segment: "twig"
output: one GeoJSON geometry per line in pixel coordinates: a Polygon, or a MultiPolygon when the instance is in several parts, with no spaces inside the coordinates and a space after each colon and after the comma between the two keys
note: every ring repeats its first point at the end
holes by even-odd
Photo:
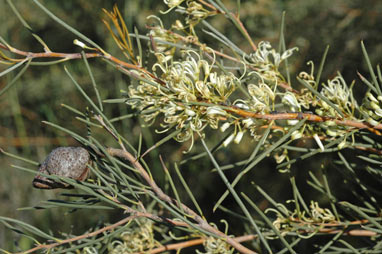
{"type": "MultiPolygon", "coordinates": [[[[170,244],[153,249],[149,251],[150,254],[154,254],[166,251],[173,250],[178,250],[192,246],[199,245],[203,243],[204,243],[205,239],[201,238],[199,239],[195,239],[174,244],[170,244]]],[[[140,252],[135,254],[140,254],[147,253],[146,250],[145,252],[140,252]]]]}
{"type": "Polygon", "coordinates": [[[245,36],[249,42],[254,52],[257,51],[257,47],[254,43],[247,30],[238,17],[232,13],[231,14],[231,15],[236,21],[243,31],[245,35],[245,36]]]}
{"type": "MultiPolygon", "coordinates": [[[[0,48],[7,50],[13,53],[19,55],[24,56],[27,58],[19,59],[7,59],[14,62],[18,62],[23,61],[26,59],[45,58],[61,58],[65,61],[74,59],[78,59],[82,58],[81,53],[71,53],[49,52],[42,52],[38,53],[23,51],[0,43],[0,48]]],[[[125,62],[109,54],[105,54],[101,52],[96,52],[94,53],[85,53],[85,58],[103,58],[111,61],[115,63],[120,66],[131,69],[139,70],[147,74],[161,84],[164,82],[160,80],[151,73],[145,69],[139,66],[125,62]]]]}
{"type": "Polygon", "coordinates": [[[336,124],[341,125],[353,127],[360,129],[367,129],[372,132],[378,135],[382,135],[378,130],[382,128],[382,123],[374,126],[368,123],[361,122],[353,120],[341,119],[330,117],[324,117],[310,113],[303,113],[299,112],[295,113],[281,113],[283,112],[272,114],[263,114],[255,113],[234,107],[229,108],[231,109],[227,109],[227,111],[237,114],[243,117],[249,118],[253,118],[271,120],[294,120],[307,119],[307,121],[316,122],[334,121],[336,124]]]}
{"type": "Polygon", "coordinates": [[[136,215],[132,215],[121,220],[116,223],[113,224],[100,229],[90,233],[85,234],[75,237],[68,239],[63,240],[55,243],[49,244],[43,244],[39,245],[34,248],[27,250],[28,251],[19,252],[19,254],[22,254],[33,253],[41,249],[47,249],[47,250],[58,246],[64,244],[76,241],[94,236],[95,236],[103,232],[111,230],[119,226],[124,224],[133,219],[137,217],[136,215]]]}
{"type": "MultiPolygon", "coordinates": [[[[199,245],[205,242],[206,239],[202,238],[198,238],[200,239],[195,239],[174,244],[170,244],[153,249],[149,251],[150,254],[154,254],[170,250],[180,250],[184,248],[192,246],[199,245]]],[[[255,235],[248,235],[244,236],[236,237],[234,239],[238,242],[242,242],[252,240],[258,236],[255,235]]],[[[138,253],[135,254],[142,254],[142,252],[138,253]]]]}
{"type": "Polygon", "coordinates": [[[362,229],[362,225],[370,223],[369,220],[364,219],[362,220],[357,220],[345,223],[337,222],[325,222],[321,223],[313,222],[302,221],[298,219],[291,218],[293,224],[295,223],[299,226],[304,226],[304,227],[308,226],[312,230],[302,230],[299,232],[306,233],[310,233],[314,232],[326,234],[336,234],[342,231],[344,235],[354,236],[367,237],[371,237],[381,235],[376,232],[370,230],[362,229]],[[361,229],[350,229],[349,226],[356,226],[358,225],[361,229]]]}
{"type": "Polygon", "coordinates": [[[208,3],[206,3],[206,2],[202,0],[198,0],[199,2],[208,7],[212,9],[218,13],[221,13],[220,10],[219,10],[212,5],[208,3]]]}

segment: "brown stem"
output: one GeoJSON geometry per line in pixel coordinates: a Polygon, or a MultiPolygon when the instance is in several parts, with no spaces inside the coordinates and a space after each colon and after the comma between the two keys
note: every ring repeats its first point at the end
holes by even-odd
{"type": "Polygon", "coordinates": [[[220,13],[220,11],[214,7],[214,6],[210,4],[205,2],[206,1],[200,0],[198,0],[199,2],[213,10],[219,13],[220,13]]]}
{"type": "Polygon", "coordinates": [[[201,238],[199,239],[195,239],[178,243],[165,245],[166,246],[161,246],[157,248],[153,249],[149,251],[141,252],[135,254],[138,254],[148,253],[153,254],[160,253],[165,251],[174,250],[178,250],[192,246],[199,245],[203,243],[204,243],[205,239],[201,238]]]}
{"type": "MultiPolygon", "coordinates": [[[[0,48],[4,49],[18,55],[23,56],[30,58],[54,58],[73,59],[78,59],[82,58],[82,57],[81,53],[69,53],[49,52],[44,52],[36,53],[24,51],[11,47],[9,47],[1,43],[0,44],[0,48]]],[[[85,54],[86,58],[90,58],[99,57],[101,56],[101,53],[97,52],[95,53],[87,53],[85,54]]],[[[19,62],[25,60],[24,58],[22,59],[11,59],[19,62]]]]}
{"type": "Polygon", "coordinates": [[[232,13],[230,15],[233,17],[242,29],[245,35],[245,36],[249,42],[252,48],[252,49],[254,52],[257,51],[257,47],[254,43],[248,32],[245,27],[241,21],[237,16],[232,13]]]}
{"type": "Polygon", "coordinates": [[[361,226],[370,223],[369,220],[363,219],[344,223],[340,222],[324,222],[320,223],[314,222],[309,222],[298,220],[300,219],[291,218],[292,221],[299,226],[307,226],[311,228],[311,231],[305,230],[301,231],[308,234],[318,230],[315,232],[326,234],[336,234],[342,231],[344,235],[354,236],[367,237],[371,237],[381,235],[376,232],[364,229],[351,229],[347,228],[351,225],[353,226],[358,224],[360,228],[361,226]]]}
{"type": "Polygon", "coordinates": [[[228,111],[239,115],[243,117],[249,118],[253,118],[271,120],[296,120],[307,119],[307,121],[315,122],[319,122],[332,121],[339,125],[341,125],[358,128],[359,129],[367,129],[372,132],[378,135],[382,135],[378,130],[382,128],[382,123],[374,126],[368,123],[361,122],[352,120],[340,119],[329,117],[324,117],[310,113],[303,113],[299,112],[295,113],[286,113],[264,114],[255,113],[248,111],[244,110],[234,107],[232,107],[226,111],[228,111]]]}
{"type": "MultiPolygon", "coordinates": [[[[195,239],[179,243],[174,244],[170,244],[153,249],[149,251],[150,254],[154,254],[170,250],[180,250],[184,248],[202,244],[203,243],[204,243],[206,239],[202,238],[198,238],[200,239],[195,239]]],[[[238,242],[242,242],[252,240],[258,236],[255,235],[244,235],[246,236],[235,237],[234,239],[238,242]]]]}
{"type": "MultiPolygon", "coordinates": [[[[37,53],[24,51],[11,47],[9,47],[1,43],[0,44],[0,48],[7,50],[15,54],[19,55],[24,56],[28,59],[41,58],[61,58],[65,60],[78,59],[82,58],[81,53],[71,53],[49,52],[43,52],[37,53]]],[[[139,70],[145,73],[154,79],[161,84],[165,83],[156,77],[151,73],[145,69],[137,65],[128,63],[121,60],[109,54],[104,53],[100,52],[96,52],[94,53],[86,53],[85,56],[87,58],[104,58],[113,62],[119,66],[131,69],[139,70]]],[[[26,59],[12,59],[12,61],[19,62],[25,60],[26,59]]]]}

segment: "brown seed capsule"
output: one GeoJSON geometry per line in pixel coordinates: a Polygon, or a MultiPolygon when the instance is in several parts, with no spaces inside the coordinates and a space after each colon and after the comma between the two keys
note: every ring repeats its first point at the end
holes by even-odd
{"type": "MultiPolygon", "coordinates": [[[[70,178],[81,181],[85,180],[87,178],[89,170],[88,165],[90,158],[90,156],[87,150],[81,147],[60,147],[53,150],[47,157],[43,163],[42,163],[37,171],[45,174],[61,176],[70,178]]],[[[33,181],[33,187],[43,189],[66,188],[74,188],[70,185],[65,183],[60,183],[47,178],[37,173],[33,181]]]]}

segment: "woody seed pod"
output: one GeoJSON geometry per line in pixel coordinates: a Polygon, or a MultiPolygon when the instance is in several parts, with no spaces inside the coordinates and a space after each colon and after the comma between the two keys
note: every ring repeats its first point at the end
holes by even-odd
{"type": "MultiPolygon", "coordinates": [[[[55,149],[51,152],[40,166],[38,172],[46,174],[66,177],[81,181],[85,180],[87,178],[89,170],[88,165],[90,158],[90,156],[87,150],[81,147],[60,147],[55,149]]],[[[33,181],[33,187],[43,189],[66,188],[73,188],[69,184],[57,182],[51,179],[45,177],[38,173],[35,177],[33,181]]]]}

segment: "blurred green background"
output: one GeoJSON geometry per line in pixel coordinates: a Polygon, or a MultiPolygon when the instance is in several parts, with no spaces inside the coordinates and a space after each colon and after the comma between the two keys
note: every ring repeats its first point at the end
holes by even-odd
{"type": "MultiPolygon", "coordinates": [[[[372,62],[375,65],[380,62],[382,53],[382,37],[380,25],[382,21],[382,2],[377,0],[360,1],[330,0],[315,1],[311,0],[261,0],[257,1],[242,1],[240,16],[254,41],[269,40],[277,49],[282,11],[286,10],[286,26],[285,35],[287,47],[299,46],[299,51],[293,58],[292,78],[296,75],[296,71],[310,71],[305,62],[312,60],[318,65],[326,44],[331,46],[321,81],[335,76],[339,70],[349,84],[356,78],[355,92],[361,92],[365,89],[356,75],[357,71],[369,77],[360,47],[360,41],[364,40],[372,62]]],[[[36,161],[41,162],[55,146],[77,145],[74,139],[41,123],[44,120],[60,124],[84,136],[86,132],[85,125],[74,119],[74,115],[60,105],[67,104],[84,112],[87,105],[63,70],[63,65],[67,66],[85,90],[95,98],[87,72],[81,59],[52,66],[40,67],[32,66],[11,90],[0,97],[0,147],[6,151],[36,161]]],[[[27,164],[0,154],[1,171],[0,182],[0,216],[7,216],[25,221],[45,230],[53,228],[59,232],[67,232],[78,234],[100,222],[117,221],[118,213],[100,212],[89,216],[87,211],[78,211],[74,213],[61,209],[29,211],[16,211],[19,207],[37,206],[42,200],[59,198],[62,190],[46,191],[34,189],[31,184],[33,175],[12,168],[11,163],[32,168],[27,164]]],[[[82,0],[52,1],[39,1],[63,20],[93,40],[110,53],[119,58],[123,57],[102,22],[102,7],[110,11],[114,3],[118,4],[130,31],[136,26],[143,35],[147,32],[145,25],[147,16],[166,9],[162,1],[88,1],[82,0]]],[[[30,1],[14,0],[14,4],[33,29],[48,45],[55,52],[81,52],[72,42],[75,36],[53,21],[30,1]]],[[[210,209],[224,190],[224,186],[216,175],[209,173],[209,162],[196,162],[182,169],[201,206],[210,209]]],[[[0,35],[11,45],[21,50],[37,52],[43,51],[41,46],[22,25],[11,10],[5,0],[0,0],[0,35]]],[[[121,89],[126,89],[130,83],[128,78],[98,59],[89,60],[99,88],[102,99],[119,98],[121,89]]],[[[280,201],[287,199],[291,191],[283,189],[288,178],[277,173],[273,159],[262,163],[256,171],[249,174],[248,179],[254,179],[280,201]]],[[[139,135],[143,131],[146,148],[164,136],[155,134],[154,127],[141,129],[137,119],[118,122],[116,126],[133,144],[137,144],[139,135]]],[[[237,161],[246,156],[253,146],[253,142],[246,140],[244,144],[221,150],[217,155],[222,164],[237,161]]],[[[215,27],[247,52],[251,49],[227,20],[218,17],[210,21],[215,27]]],[[[31,243],[19,241],[20,237],[0,225],[0,246],[8,250],[18,250],[18,247],[25,248],[31,243]]],[[[161,147],[160,152],[168,162],[180,161],[185,156],[180,152],[187,149],[187,144],[171,142],[161,147]]],[[[105,114],[111,118],[129,113],[130,109],[122,104],[105,104],[105,114]]],[[[95,130],[94,134],[107,145],[116,145],[110,137],[95,130]]],[[[149,154],[153,162],[153,167],[162,172],[158,163],[158,150],[149,154]]],[[[15,75],[12,73],[0,79],[0,89],[4,87],[15,75]]],[[[171,24],[177,15],[164,15],[163,19],[165,24],[171,24]]],[[[208,35],[200,37],[202,42],[206,42],[213,46],[216,42],[208,35]]],[[[207,212],[207,217],[214,221],[224,217],[221,213],[211,214],[207,212]]],[[[229,9],[235,10],[237,1],[223,1],[229,9]]],[[[211,145],[222,139],[222,134],[212,135],[211,145]]],[[[229,206],[234,204],[229,199],[222,205],[229,206]]],[[[0,71],[6,70],[6,65],[0,65],[0,71]]],[[[315,167],[305,162],[304,167],[315,167]]],[[[159,177],[159,183],[164,184],[163,178],[159,177]]],[[[318,161],[329,160],[322,156],[318,161]]],[[[253,198],[261,204],[261,198],[253,198]]]]}

